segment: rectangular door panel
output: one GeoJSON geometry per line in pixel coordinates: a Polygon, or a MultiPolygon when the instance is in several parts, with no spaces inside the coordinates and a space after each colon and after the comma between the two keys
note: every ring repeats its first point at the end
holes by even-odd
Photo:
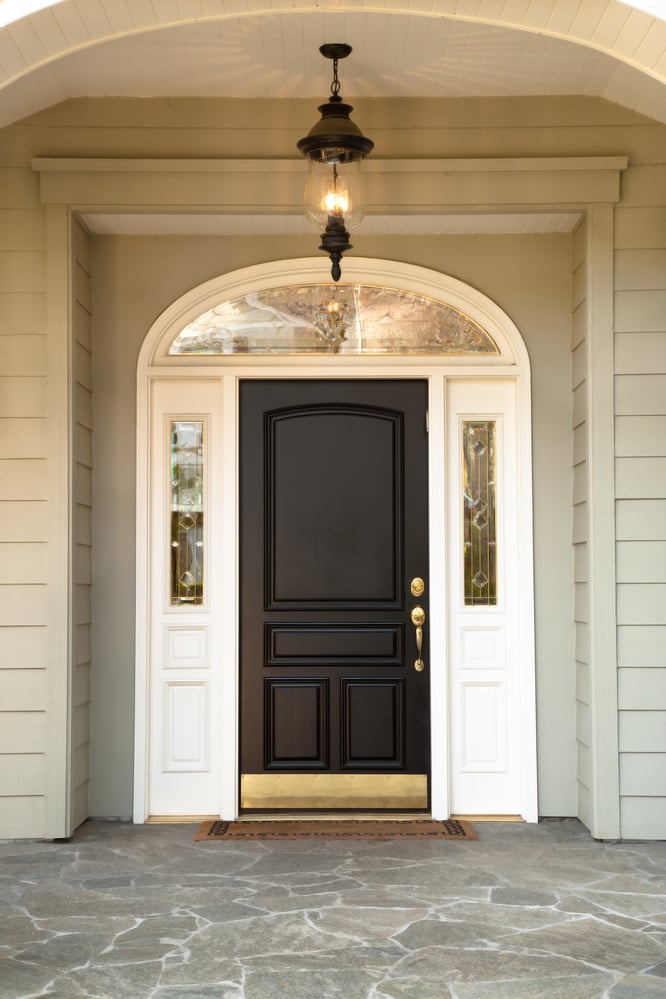
{"type": "Polygon", "coordinates": [[[266,666],[361,665],[400,665],[402,660],[403,626],[399,624],[391,626],[325,627],[318,625],[307,625],[293,626],[278,624],[268,624],[266,630],[266,666]]]}
{"type": "Polygon", "coordinates": [[[328,684],[326,679],[287,680],[267,678],[265,682],[266,738],[267,754],[266,769],[279,768],[325,769],[328,761],[328,684]]]}
{"type": "Polygon", "coordinates": [[[343,747],[342,767],[367,769],[386,768],[403,769],[404,730],[404,683],[403,679],[367,680],[343,679],[341,687],[343,747]]]}

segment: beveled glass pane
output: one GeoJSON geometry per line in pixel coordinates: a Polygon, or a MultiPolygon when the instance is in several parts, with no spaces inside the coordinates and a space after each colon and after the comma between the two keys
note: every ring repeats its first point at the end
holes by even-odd
{"type": "Polygon", "coordinates": [[[204,423],[199,421],[172,421],[170,425],[170,526],[171,530],[170,541],[171,548],[170,599],[171,605],[202,605],[204,595],[204,512],[203,504],[204,486],[204,423]]]}
{"type": "Polygon", "coordinates": [[[499,349],[488,332],[462,312],[442,302],[401,290],[367,285],[327,284],[283,287],[256,292],[220,304],[199,317],[182,330],[169,349],[169,355],[196,354],[293,354],[334,352],[347,355],[380,354],[499,354],[499,349]]]}
{"type": "Polygon", "coordinates": [[[463,479],[464,603],[468,606],[493,606],[497,604],[496,525],[496,425],[494,421],[464,421],[462,427],[463,479]]]}

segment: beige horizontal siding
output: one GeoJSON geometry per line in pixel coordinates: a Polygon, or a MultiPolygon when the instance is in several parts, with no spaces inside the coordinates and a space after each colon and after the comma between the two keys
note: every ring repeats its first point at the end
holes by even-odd
{"type": "Polygon", "coordinates": [[[21,625],[30,626],[46,624],[47,602],[46,587],[37,585],[6,585],[0,585],[0,627],[7,625],[21,625]]]}
{"type": "Polygon", "coordinates": [[[618,669],[618,702],[620,710],[643,710],[648,705],[653,707],[664,706],[665,710],[665,725],[666,723],[666,668],[650,667],[632,667],[618,669]]]}
{"type": "Polygon", "coordinates": [[[47,454],[47,420],[42,418],[1,418],[0,423],[0,459],[17,458],[25,459],[36,458],[45,458],[47,454]]]}
{"type": "Polygon", "coordinates": [[[617,585],[617,618],[618,624],[634,624],[657,625],[666,624],[666,584],[636,584],[622,583],[617,585]]]}
{"type": "Polygon", "coordinates": [[[0,629],[0,669],[42,669],[46,667],[47,647],[47,629],[43,627],[15,627],[7,626],[0,629]]]}
{"type": "Polygon", "coordinates": [[[47,705],[46,671],[34,669],[1,669],[0,674],[0,703],[3,711],[24,711],[45,710],[47,705]]]}
{"type": "Polygon", "coordinates": [[[47,547],[46,543],[3,543],[0,560],[0,584],[23,583],[47,583],[46,556],[47,547]]]}
{"type": "Polygon", "coordinates": [[[578,701],[587,705],[591,704],[590,686],[591,682],[590,675],[590,668],[588,663],[578,661],[576,664],[576,697],[578,701]]]}
{"type": "Polygon", "coordinates": [[[616,291],[627,290],[653,290],[666,288],[666,249],[642,248],[618,250],[614,253],[615,273],[614,284],[616,291]]]}
{"type": "Polygon", "coordinates": [[[0,754],[22,754],[41,753],[45,752],[46,746],[45,724],[46,718],[45,713],[41,711],[0,711],[0,754]]]}
{"type": "Polygon", "coordinates": [[[48,492],[47,481],[47,463],[45,459],[2,459],[0,463],[0,501],[25,501],[46,500],[48,492]]]}
{"type": "Polygon", "coordinates": [[[92,469],[87,465],[77,461],[74,470],[74,491],[77,505],[81,505],[87,507],[92,507],[92,469]]]}
{"type": "Polygon", "coordinates": [[[618,540],[650,540],[655,539],[666,540],[666,498],[664,499],[635,499],[619,500],[616,504],[616,536],[618,540]]]}
{"type": "Polygon", "coordinates": [[[666,583],[666,541],[655,541],[647,541],[617,542],[616,553],[617,579],[618,583],[666,583]]]}
{"type": "Polygon", "coordinates": [[[40,753],[22,754],[18,753],[0,754],[0,810],[7,807],[3,799],[9,796],[26,796],[43,795],[45,791],[45,755],[40,753]]]}
{"type": "Polygon", "coordinates": [[[621,835],[627,839],[663,839],[666,828],[666,797],[622,797],[621,802],[621,835]]]}
{"type": "MultiPolygon", "coordinates": [[[[7,293],[23,293],[42,292],[45,284],[46,261],[45,252],[2,250],[0,254],[0,294],[7,293]]],[[[0,180],[2,176],[2,170],[0,170],[0,180]]]]}
{"type": "Polygon", "coordinates": [[[655,796],[666,796],[666,754],[658,753],[623,753],[620,757],[620,772],[621,794],[626,795],[655,796]]]}
{"type": "Polygon", "coordinates": [[[620,752],[628,752],[666,753],[666,712],[655,710],[632,710],[621,712],[619,718],[620,752]]]}
{"type": "Polygon", "coordinates": [[[44,332],[46,328],[46,297],[43,292],[19,293],[14,290],[0,295],[0,334],[10,334],[23,332],[32,333],[44,332]]]}
{"type": "Polygon", "coordinates": [[[6,334],[0,335],[0,370],[3,376],[45,376],[47,372],[46,337],[42,334],[6,334]]]}
{"type": "MultiPolygon", "coordinates": [[[[629,374],[666,373],[666,332],[662,331],[666,323],[666,312],[662,317],[661,323],[662,329],[656,332],[638,332],[618,333],[615,338],[615,369],[616,375],[629,374]]],[[[663,305],[666,307],[666,298],[663,305]]]]}
{"type": "Polygon", "coordinates": [[[666,374],[639,374],[637,375],[618,375],[615,379],[615,411],[618,416],[625,415],[663,415],[666,411],[666,374]]]}
{"type": "Polygon", "coordinates": [[[615,247],[620,250],[627,249],[666,248],[666,207],[655,204],[648,207],[627,207],[622,204],[615,209],[615,231],[614,235],[615,247]]]}
{"type": "Polygon", "coordinates": [[[2,836],[9,839],[18,838],[40,838],[44,836],[45,820],[45,798],[41,795],[28,796],[5,796],[0,801],[0,827],[2,836]]]}
{"type": "Polygon", "coordinates": [[[615,293],[615,329],[617,333],[624,332],[634,333],[643,332],[663,332],[666,324],[666,291],[662,290],[652,291],[619,291],[615,293]]]}
{"type": "Polygon", "coordinates": [[[666,625],[623,625],[618,628],[618,662],[620,666],[666,666],[666,625]]]}
{"type": "Polygon", "coordinates": [[[41,210],[32,208],[19,210],[5,208],[0,211],[0,251],[8,250],[15,251],[43,251],[44,241],[44,218],[41,210]]]}
{"type": "Polygon", "coordinates": [[[8,541],[12,542],[21,541],[30,542],[47,541],[47,505],[45,501],[18,502],[14,501],[0,501],[0,542],[8,541]]]}
{"type": "Polygon", "coordinates": [[[47,417],[46,392],[46,379],[42,377],[12,377],[0,375],[0,417],[47,417]]]}
{"type": "Polygon", "coordinates": [[[666,457],[644,457],[640,458],[618,458],[615,463],[616,475],[616,496],[623,499],[628,498],[643,499],[647,498],[660,499],[666,496],[666,457]]]}
{"type": "Polygon", "coordinates": [[[617,416],[615,422],[615,452],[618,457],[652,457],[663,456],[666,449],[666,415],[634,416],[617,416]]]}
{"type": "Polygon", "coordinates": [[[92,374],[92,290],[91,286],[92,258],[90,238],[79,222],[74,222],[72,229],[73,277],[73,328],[74,346],[72,378],[75,396],[73,456],[74,462],[74,518],[72,543],[73,573],[73,621],[74,629],[71,700],[71,739],[72,753],[70,783],[71,788],[70,821],[72,829],[87,817],[87,793],[89,778],[90,734],[90,672],[92,604],[92,541],[91,536],[93,441],[91,422],[92,374]]]}

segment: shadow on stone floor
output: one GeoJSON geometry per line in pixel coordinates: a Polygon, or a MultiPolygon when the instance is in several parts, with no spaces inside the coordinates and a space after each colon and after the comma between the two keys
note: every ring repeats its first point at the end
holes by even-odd
{"type": "Polygon", "coordinates": [[[666,999],[666,843],[599,843],[574,819],[530,825],[490,823],[478,825],[479,841],[326,842],[192,842],[194,826],[134,826],[122,823],[88,822],[66,843],[4,842],[0,846],[0,999],[33,999],[44,995],[64,999],[335,999],[597,999],[666,999]]]}

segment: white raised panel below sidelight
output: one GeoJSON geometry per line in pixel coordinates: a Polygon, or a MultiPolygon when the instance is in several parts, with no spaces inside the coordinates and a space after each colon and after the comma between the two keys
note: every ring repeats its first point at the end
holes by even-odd
{"type": "Polygon", "coordinates": [[[163,744],[163,771],[200,771],[209,769],[208,737],[209,721],[209,684],[205,681],[192,683],[184,682],[165,682],[163,689],[163,707],[164,711],[163,726],[164,739],[163,744]]]}
{"type": "Polygon", "coordinates": [[[461,632],[461,667],[470,669],[481,668],[502,668],[505,664],[503,631],[499,628],[472,628],[462,627],[461,632]]]}
{"type": "Polygon", "coordinates": [[[209,655],[208,630],[207,626],[188,627],[176,626],[165,626],[165,668],[207,668],[209,664],[209,655]]]}
{"type": "Polygon", "coordinates": [[[505,685],[498,683],[464,683],[461,688],[462,726],[462,770],[468,772],[494,772],[507,770],[505,685]]]}

